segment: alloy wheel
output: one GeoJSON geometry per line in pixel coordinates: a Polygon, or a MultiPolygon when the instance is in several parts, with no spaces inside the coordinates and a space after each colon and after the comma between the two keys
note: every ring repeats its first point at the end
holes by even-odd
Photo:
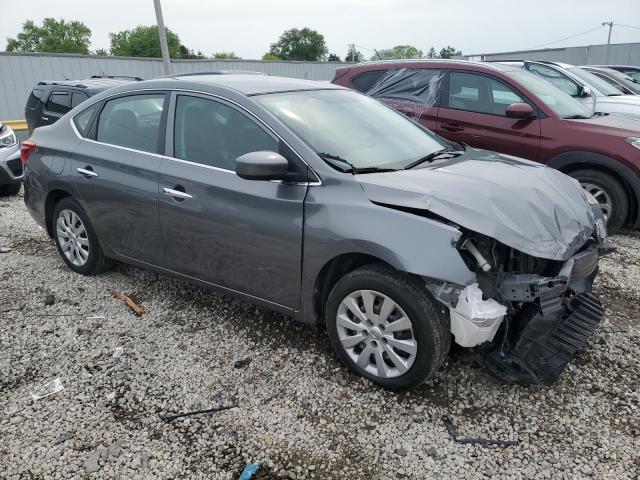
{"type": "Polygon", "coordinates": [[[84,266],[89,259],[90,245],[86,229],[82,221],[78,215],[71,210],[65,209],[60,212],[56,222],[56,232],[59,245],[62,252],[71,263],[76,266],[84,266]]]}
{"type": "Polygon", "coordinates": [[[411,320],[400,306],[388,296],[372,290],[359,290],[349,294],[343,299],[338,308],[336,321],[338,336],[344,350],[358,367],[370,374],[382,378],[394,378],[402,375],[410,369],[416,358],[418,347],[411,320]]]}
{"type": "Polygon", "coordinates": [[[581,182],[582,188],[591,194],[597,201],[604,215],[605,219],[608,219],[612,213],[613,205],[610,195],[601,187],[592,183],[585,182],[581,182]]]}

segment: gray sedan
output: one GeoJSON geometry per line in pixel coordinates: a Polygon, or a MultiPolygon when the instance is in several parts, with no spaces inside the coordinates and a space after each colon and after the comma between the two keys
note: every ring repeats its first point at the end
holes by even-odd
{"type": "Polygon", "coordinates": [[[609,251],[604,220],[595,200],[567,175],[532,162],[448,142],[372,98],[330,84],[258,75],[189,75],[141,82],[104,91],[65,115],[55,125],[39,128],[21,147],[26,162],[24,199],[34,219],[47,229],[65,263],[78,274],[103,272],[115,260],[163,273],[263,305],[307,323],[325,323],[336,354],[353,371],[388,389],[400,389],[419,385],[443,364],[452,340],[464,347],[482,346],[488,373],[507,383],[548,383],[555,380],[576,351],[582,348],[602,317],[602,306],[590,290],[601,254],[609,251]]]}

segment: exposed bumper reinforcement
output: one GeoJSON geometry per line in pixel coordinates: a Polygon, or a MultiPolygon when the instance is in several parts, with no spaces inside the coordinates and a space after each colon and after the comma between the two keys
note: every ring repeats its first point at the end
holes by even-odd
{"type": "Polygon", "coordinates": [[[555,381],[578,350],[582,349],[599,325],[603,315],[603,308],[598,298],[590,293],[584,293],[575,297],[572,312],[568,316],[561,297],[541,299],[538,311],[527,323],[510,346],[504,349],[498,348],[488,353],[485,359],[488,373],[503,383],[534,384],[549,384],[555,381]]]}

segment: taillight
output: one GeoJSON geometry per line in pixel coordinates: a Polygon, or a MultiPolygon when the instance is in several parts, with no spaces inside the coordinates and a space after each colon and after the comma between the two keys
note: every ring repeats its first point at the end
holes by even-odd
{"type": "Polygon", "coordinates": [[[23,166],[27,164],[30,154],[35,150],[36,146],[36,145],[33,141],[29,140],[26,140],[21,142],[21,162],[23,166]]]}

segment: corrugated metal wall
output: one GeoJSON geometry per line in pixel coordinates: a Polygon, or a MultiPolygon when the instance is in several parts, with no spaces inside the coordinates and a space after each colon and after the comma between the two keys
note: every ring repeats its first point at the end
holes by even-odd
{"type": "MultiPolygon", "coordinates": [[[[91,75],[102,74],[138,76],[147,79],[165,75],[161,59],[150,59],[123,57],[106,57],[63,54],[32,54],[0,52],[0,120],[15,120],[24,118],[24,107],[33,85],[42,80],[77,79],[89,78],[91,75]]],[[[174,73],[185,73],[199,71],[228,70],[243,70],[258,71],[273,75],[314,80],[332,80],[336,68],[341,64],[324,62],[299,62],[220,60],[179,60],[172,62],[174,73]]]]}
{"type": "Polygon", "coordinates": [[[607,46],[606,44],[575,47],[520,51],[462,56],[457,58],[462,58],[472,60],[503,60],[510,59],[533,60],[541,60],[561,62],[576,65],[584,65],[615,64],[640,66],[640,43],[626,43],[624,44],[613,44],[609,46],[609,59],[607,62],[607,46]]]}

